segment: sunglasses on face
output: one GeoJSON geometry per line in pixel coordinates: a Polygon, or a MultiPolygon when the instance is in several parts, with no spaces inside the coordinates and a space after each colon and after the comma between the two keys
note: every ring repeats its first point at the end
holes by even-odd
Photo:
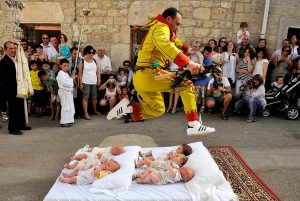
{"type": "Polygon", "coordinates": [[[226,41],[222,41],[219,43],[226,43],[226,41]]]}
{"type": "Polygon", "coordinates": [[[50,39],[48,38],[41,38],[44,39],[50,39]]]}
{"type": "Polygon", "coordinates": [[[92,51],[88,54],[90,54],[94,55],[95,53],[96,52],[92,51]]]}

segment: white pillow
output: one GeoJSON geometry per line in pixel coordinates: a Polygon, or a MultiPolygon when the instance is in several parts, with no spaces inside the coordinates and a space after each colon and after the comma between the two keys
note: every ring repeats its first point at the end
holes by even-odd
{"type": "Polygon", "coordinates": [[[140,151],[142,147],[134,146],[127,146],[124,153],[114,158],[119,164],[120,165],[120,169],[113,173],[101,179],[96,180],[93,184],[93,188],[100,189],[114,190],[123,191],[128,190],[128,189],[131,184],[132,178],[133,173],[134,175],[135,167],[134,160],[136,160],[138,156],[138,151],[140,151]]]}
{"type": "Polygon", "coordinates": [[[208,151],[206,147],[203,146],[202,142],[198,142],[189,144],[193,150],[192,154],[188,156],[188,160],[184,166],[191,167],[194,172],[194,177],[190,181],[185,183],[187,188],[191,195],[193,199],[198,201],[203,200],[212,200],[216,201],[223,200],[235,200],[237,197],[233,192],[231,188],[228,188],[226,180],[219,168],[208,151]]]}

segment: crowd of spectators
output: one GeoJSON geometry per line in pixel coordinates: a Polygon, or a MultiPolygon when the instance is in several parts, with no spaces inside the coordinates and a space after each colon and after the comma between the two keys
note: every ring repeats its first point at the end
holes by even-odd
{"type": "MultiPolygon", "coordinates": [[[[205,44],[195,40],[191,43],[191,47],[187,53],[191,60],[204,66],[216,65],[211,75],[207,77],[194,80],[196,97],[200,112],[210,114],[216,112],[220,109],[222,119],[227,121],[230,107],[239,113],[249,111],[247,122],[256,122],[256,110],[263,108],[266,104],[265,96],[266,90],[272,94],[271,86],[275,85],[280,88],[287,74],[299,75],[300,67],[300,49],[298,45],[298,39],[296,35],[282,41],[282,47],[274,51],[269,50],[265,39],[260,39],[256,47],[251,44],[250,35],[246,22],[242,22],[236,38],[237,44],[223,36],[219,40],[211,39],[205,44]]],[[[42,44],[36,44],[24,40],[20,43],[24,50],[29,62],[29,66],[34,95],[28,99],[28,113],[38,117],[45,115],[47,111],[51,112],[50,120],[59,120],[60,114],[60,101],[56,77],[60,69],[60,60],[67,59],[69,64],[68,72],[74,83],[73,92],[75,111],[75,118],[93,119],[90,114],[99,115],[107,113],[123,98],[130,98],[135,89],[132,83],[134,65],[128,60],[124,60],[123,65],[113,72],[111,60],[105,53],[105,47],[100,46],[95,49],[90,45],[81,45],[78,52],[77,47],[68,47],[68,37],[63,33],[58,37],[42,34],[42,44]]],[[[166,111],[175,114],[179,95],[172,92],[169,96],[168,106],[166,111]]],[[[3,121],[8,120],[6,103],[1,99],[1,112],[3,121]]],[[[294,104],[300,107],[299,92],[294,97],[294,104]]],[[[0,46],[0,56],[4,56],[4,49],[0,46]]],[[[170,66],[171,71],[177,68],[170,66]]]]}

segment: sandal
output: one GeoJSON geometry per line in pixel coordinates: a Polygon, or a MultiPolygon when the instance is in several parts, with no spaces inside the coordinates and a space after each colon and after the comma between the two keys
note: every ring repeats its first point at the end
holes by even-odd
{"type": "Polygon", "coordinates": [[[221,114],[221,119],[224,120],[228,120],[228,116],[225,114],[221,114]]]}

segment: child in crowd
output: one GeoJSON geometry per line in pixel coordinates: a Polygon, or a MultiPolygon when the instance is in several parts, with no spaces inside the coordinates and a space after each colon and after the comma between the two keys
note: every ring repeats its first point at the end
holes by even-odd
{"type": "Polygon", "coordinates": [[[127,98],[129,101],[128,91],[127,86],[122,86],[121,89],[121,93],[118,97],[119,101],[120,101],[125,98],[127,98]]]}
{"type": "Polygon", "coordinates": [[[48,61],[43,61],[42,66],[42,70],[44,70],[46,72],[47,76],[54,78],[55,78],[55,73],[50,69],[50,65],[48,61]]]}
{"type": "Polygon", "coordinates": [[[282,87],[284,83],[284,79],[283,76],[276,76],[276,81],[271,84],[271,88],[266,94],[266,95],[270,95],[269,96],[274,94],[274,93],[279,91],[282,87]]]}
{"type": "Polygon", "coordinates": [[[127,74],[126,76],[124,68],[119,68],[117,78],[117,82],[118,86],[125,86],[127,81],[127,74]]]}
{"type": "Polygon", "coordinates": [[[51,116],[50,120],[52,121],[53,120],[58,121],[60,109],[60,100],[58,94],[58,86],[56,81],[54,77],[47,75],[47,73],[43,70],[41,70],[38,74],[39,77],[46,86],[51,95],[50,105],[51,111],[51,116]]]}
{"type": "Polygon", "coordinates": [[[248,23],[246,22],[241,22],[240,25],[240,29],[237,33],[237,44],[241,43],[245,35],[250,36],[250,34],[248,30],[248,23]]]}
{"type": "Polygon", "coordinates": [[[58,74],[56,80],[57,78],[58,88],[59,86],[58,93],[60,98],[61,104],[61,118],[60,123],[62,127],[70,127],[74,122],[74,114],[75,112],[73,98],[73,84],[74,86],[73,80],[69,75],[68,73],[69,63],[67,59],[61,59],[60,61],[60,65],[61,69],[58,74]]]}
{"type": "Polygon", "coordinates": [[[119,163],[114,160],[111,160],[104,163],[100,166],[93,167],[85,171],[80,171],[72,173],[68,175],[66,174],[62,174],[58,179],[60,182],[65,183],[83,185],[90,184],[97,180],[102,178],[118,170],[120,167],[119,163]]]}
{"type": "MultiPolygon", "coordinates": [[[[41,116],[43,112],[43,108],[45,104],[45,100],[44,87],[38,75],[39,71],[38,70],[37,61],[33,60],[32,59],[29,63],[30,69],[30,74],[33,90],[34,88],[33,103],[35,104],[36,112],[35,110],[36,117],[40,117],[41,116]]],[[[28,107],[29,111],[31,110],[31,107],[28,107]]]]}
{"type": "Polygon", "coordinates": [[[168,161],[167,164],[167,170],[166,170],[159,168],[151,168],[151,167],[147,169],[143,172],[138,174],[133,175],[133,179],[138,178],[137,181],[138,184],[150,184],[161,185],[169,183],[175,183],[182,180],[182,181],[186,182],[190,181],[193,177],[194,173],[192,169],[188,167],[174,168],[172,165],[171,161],[168,161]]]}
{"type": "Polygon", "coordinates": [[[59,52],[60,56],[65,59],[69,58],[71,56],[70,51],[70,49],[68,45],[67,44],[67,40],[68,42],[67,36],[65,34],[61,34],[60,37],[59,52]]]}
{"type": "MultiPolygon", "coordinates": [[[[197,101],[198,103],[201,102],[201,106],[200,113],[204,113],[205,109],[206,102],[205,101],[206,90],[209,82],[211,78],[212,77],[205,77],[207,78],[202,78],[198,80],[195,82],[196,90],[197,90],[196,93],[198,95],[198,99],[197,101]]],[[[208,57],[212,53],[212,49],[210,46],[206,46],[203,51],[203,58],[204,56],[203,63],[204,67],[207,66],[213,65],[212,59],[208,57]]]]}

